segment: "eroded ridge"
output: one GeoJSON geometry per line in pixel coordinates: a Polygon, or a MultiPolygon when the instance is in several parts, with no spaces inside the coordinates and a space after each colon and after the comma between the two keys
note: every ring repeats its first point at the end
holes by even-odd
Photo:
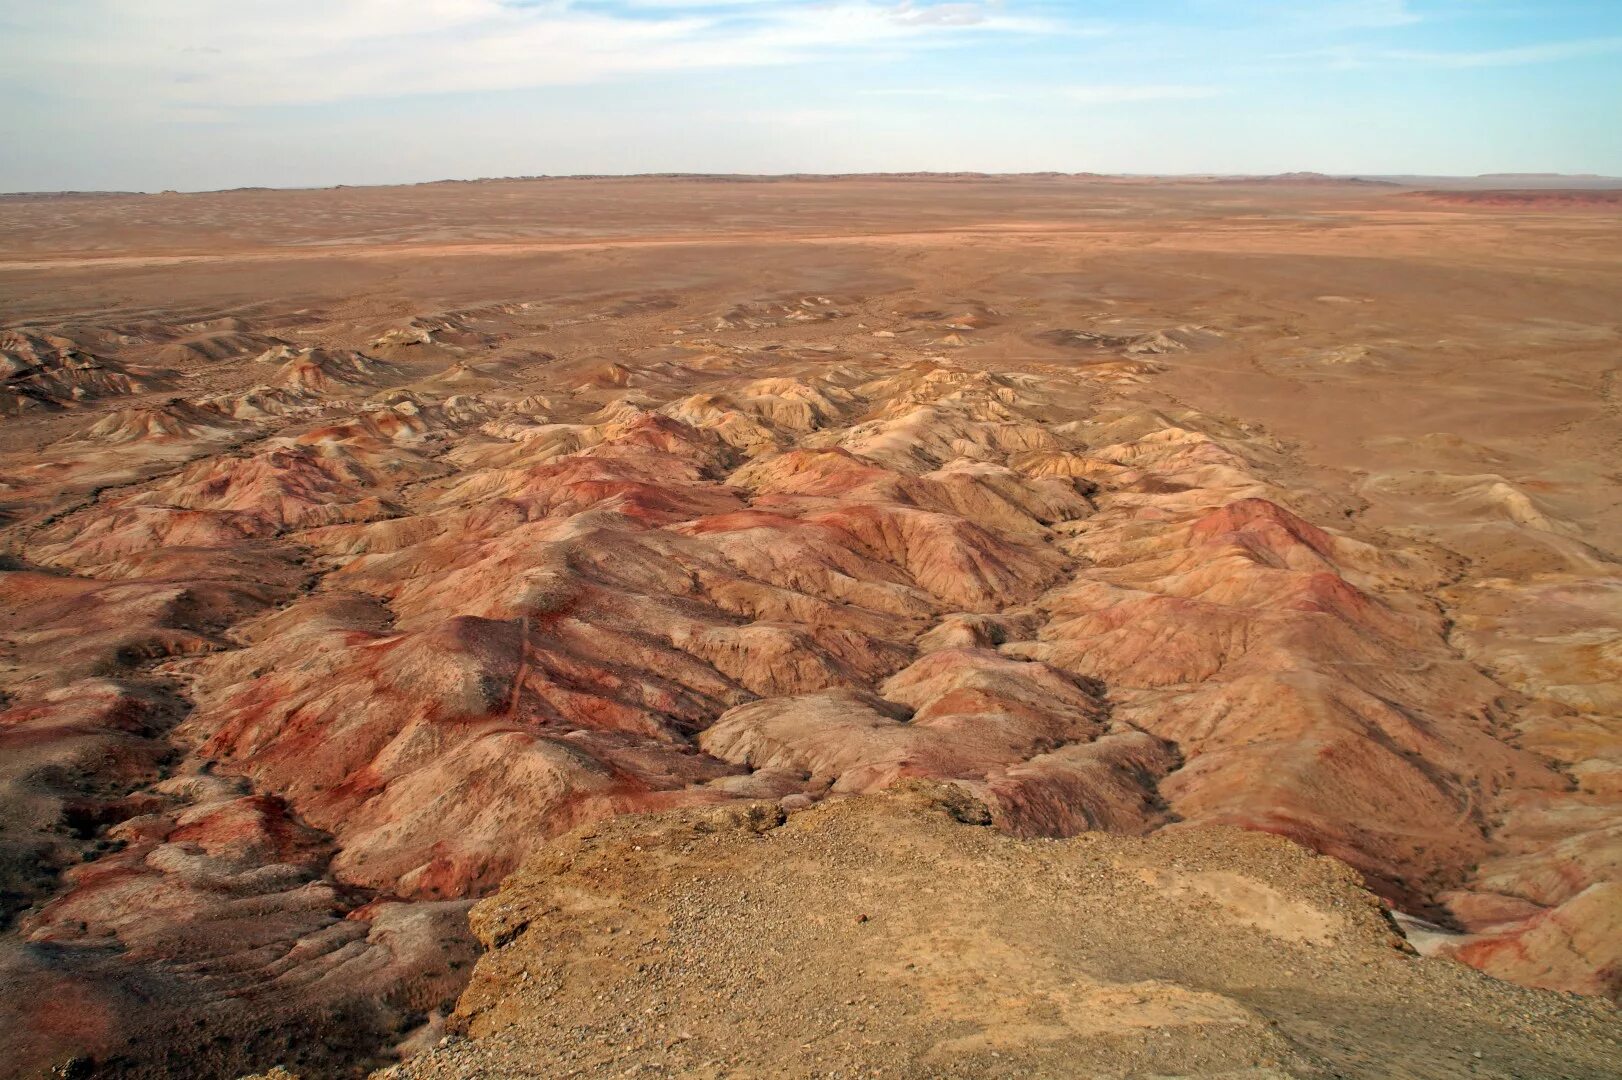
{"type": "MultiPolygon", "coordinates": [[[[8,563],[3,580],[5,970],[8,1047],[25,1070],[84,1058],[113,1075],[228,1075],[278,1061],[326,1072],[432,1043],[476,955],[466,909],[558,836],[624,813],[767,805],[789,812],[915,780],[948,781],[1004,833],[1027,839],[1233,826],[1283,835],[1347,863],[1414,927],[1423,947],[1532,985],[1610,996],[1622,972],[1616,798],[1614,578],[1520,583],[1472,578],[1464,558],[1424,538],[1333,526],[1335,500],[1291,487],[1292,449],[1253,425],[1193,411],[1157,389],[1165,357],[1221,336],[1200,326],[1124,335],[1063,331],[1086,360],[956,361],[946,355],[1006,319],[991,309],[896,312],[890,299],[810,296],[737,304],[666,330],[673,343],[612,359],[557,357],[537,344],[566,320],[515,303],[421,317],[355,341],[290,346],[309,326],[205,321],[174,328],[16,333],[5,341],[25,371],[14,405],[48,411],[106,398],[79,428],[5,475],[8,563]],[[84,358],[130,338],[179,364],[235,362],[251,379],[186,397],[84,358]],[[1577,611],[1578,673],[1535,613],[1577,611]]],[[[1162,1005],[1246,1027],[1245,1053],[1287,1055],[1239,1004],[1196,996],[1162,1005]]],[[[578,321],[660,318],[657,304],[574,317],[578,321]]]]}
{"type": "Polygon", "coordinates": [[[472,923],[486,949],[453,1021],[472,1038],[450,1040],[378,1080],[459,1080],[654,1071],[683,1076],[886,1075],[905,1077],[1203,1076],[1271,1080],[1362,1075],[1437,1080],[1463,1075],[1600,1078],[1613,1074],[1619,1028],[1602,1002],[1528,991],[1456,965],[1417,962],[1398,948],[1389,923],[1346,866],[1270,836],[1230,829],[1164,831],[1146,839],[1091,833],[1062,842],[1013,839],[986,827],[987,809],[958,789],[907,780],[879,795],[832,801],[790,816],[768,803],[696,809],[589,825],[558,840],[473,911],[472,923]]]}

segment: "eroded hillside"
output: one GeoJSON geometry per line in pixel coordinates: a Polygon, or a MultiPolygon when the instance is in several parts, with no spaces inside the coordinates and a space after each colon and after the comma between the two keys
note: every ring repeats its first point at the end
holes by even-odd
{"type": "MultiPolygon", "coordinates": [[[[0,884],[6,1057],[25,1076],[56,1066],[102,1076],[231,1076],[281,1062],[311,1075],[342,1074],[433,1043],[480,947],[466,915],[532,856],[585,825],[643,811],[675,811],[668,822],[770,805],[793,837],[844,822],[822,842],[830,876],[895,856],[858,854],[884,816],[902,812],[876,794],[909,779],[942,781],[983,809],[994,830],[919,825],[938,873],[1018,891],[1027,862],[1103,853],[1142,879],[1142,897],[1110,879],[1111,919],[1170,904],[1154,918],[1233,899],[1182,879],[1181,854],[1282,889],[1269,867],[1301,868],[1356,943],[1325,951],[1325,972],[1271,954],[1194,990],[1185,970],[1087,955],[1087,1013],[1144,1030],[1165,1012],[1168,1067],[1344,1069],[1354,1058],[1304,1031],[1331,1021],[1235,990],[1373,966],[1360,1009],[1399,1009],[1416,996],[1457,992],[1547,1017],[1569,1054],[1609,1021],[1603,1008],[1489,986],[1441,963],[1406,960],[1382,920],[1339,873],[1276,843],[1200,826],[1272,832],[1344,861],[1421,949],[1514,982],[1602,998],[1622,990],[1622,588],[1606,488],[1575,462],[1547,466],[1441,429],[1364,419],[1355,463],[1305,447],[1276,399],[1253,409],[1191,405],[1187,391],[1242,358],[1329,415],[1438,361],[1413,341],[1349,340],[1357,295],[1309,295],[1319,324],[1287,333],[1235,301],[1226,315],[1141,284],[1090,301],[1093,309],[932,278],[933,239],[910,258],[917,281],[826,292],[728,285],[552,299],[503,280],[501,295],[470,307],[357,299],[133,318],[129,311],[20,322],[0,342],[8,371],[0,515],[0,884]],[[1107,831],[1093,848],[1015,844],[1107,831]],[[1226,1024],[1204,1051],[1178,1025],[1226,1024]]],[[[1039,1054],[1120,1042],[1065,1003],[1079,990],[927,1055],[1039,1054]]],[[[761,873],[728,841],[650,842],[649,866],[689,877],[714,858],[740,887],[761,873]]],[[[1586,358],[1614,349],[1616,326],[1515,323],[1586,358]]],[[[1069,960],[1030,958],[1063,898],[1042,898],[1018,959],[1063,982],[1069,960]]],[[[963,1004],[957,982],[890,1018],[931,1025],[963,1004]]],[[[464,1017],[488,1007],[507,953],[491,954],[464,1017]]],[[[800,1012],[759,1019],[764,1040],[788,1038],[800,1012]]],[[[912,887],[870,865],[875,897],[912,887]]],[[[571,977],[580,1025],[604,1024],[571,977]]],[[[631,992],[619,967],[600,991],[613,1003],[631,992]]],[[[1614,378],[1600,380],[1614,444],[1614,378]]],[[[779,906],[738,909],[757,919],[788,918],[779,906]]]]}

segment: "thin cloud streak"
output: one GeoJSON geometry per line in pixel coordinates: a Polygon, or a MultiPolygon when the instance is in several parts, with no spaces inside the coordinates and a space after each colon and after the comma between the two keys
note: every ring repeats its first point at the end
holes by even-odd
{"type": "Polygon", "coordinates": [[[1158,101],[1207,99],[1221,96],[1223,89],[1213,86],[1164,84],[1160,85],[1108,85],[1062,87],[1056,94],[1063,99],[1082,104],[1114,104],[1158,101]]]}
{"type": "Polygon", "coordinates": [[[887,88],[861,91],[864,96],[927,98],[967,102],[987,102],[1017,100],[1027,101],[1047,99],[1086,105],[1099,104],[1123,104],[1160,101],[1209,99],[1221,96],[1226,92],[1223,87],[1179,84],[1095,84],[996,90],[950,87],[887,88]]]}
{"type": "Polygon", "coordinates": [[[1386,66],[1402,66],[1437,69],[1467,69],[1537,65],[1622,53],[1622,36],[1558,42],[1506,48],[1466,51],[1391,49],[1330,49],[1290,54],[1280,59],[1298,62],[1322,63],[1338,70],[1354,70],[1386,66]]]}
{"type": "Polygon", "coordinates": [[[0,190],[343,183],[546,172],[951,170],[1440,172],[1525,171],[1622,172],[1613,101],[1622,101],[1622,6],[1591,0],[956,0],[276,0],[0,0],[0,36],[10,48],[0,71],[0,190]]]}
{"type": "Polygon", "coordinates": [[[586,84],[638,75],[779,65],[866,50],[939,48],[990,35],[1038,34],[1054,29],[1050,20],[1010,14],[997,4],[960,2],[885,4],[862,0],[809,4],[770,2],[642,9],[642,13],[567,3],[521,6],[492,0],[291,0],[273,7],[249,5],[225,14],[203,0],[151,0],[136,7],[107,0],[80,0],[23,9],[3,20],[13,25],[14,59],[0,80],[49,82],[80,98],[120,100],[138,85],[149,100],[182,109],[309,105],[355,100],[586,84]]]}
{"type": "Polygon", "coordinates": [[[1603,39],[1562,42],[1520,47],[1466,52],[1411,51],[1391,50],[1381,54],[1381,58],[1392,62],[1413,63],[1439,67],[1462,68],[1509,66],[1558,62],[1582,57],[1622,53],[1622,36],[1603,39]]]}

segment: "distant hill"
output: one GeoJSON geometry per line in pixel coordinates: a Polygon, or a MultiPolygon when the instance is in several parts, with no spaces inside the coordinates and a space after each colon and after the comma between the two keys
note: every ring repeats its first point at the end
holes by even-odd
{"type": "Polygon", "coordinates": [[[1443,190],[1428,190],[1405,193],[1405,197],[1421,199],[1435,203],[1488,207],[1529,208],[1562,207],[1585,208],[1622,208],[1622,189],[1578,188],[1536,188],[1532,189],[1443,190]]]}
{"type": "Polygon", "coordinates": [[[1252,176],[1227,176],[1210,178],[1208,182],[1222,185],[1303,186],[1349,186],[1390,187],[1401,186],[1392,181],[1354,176],[1339,176],[1307,171],[1300,171],[1279,174],[1252,176]]]}
{"type": "Polygon", "coordinates": [[[1295,171],[1272,174],[1153,174],[1044,171],[1005,173],[970,171],[937,172],[909,171],[901,172],[753,174],[732,173],[543,174],[435,180],[401,184],[264,187],[248,186],[196,192],[78,191],[47,191],[0,193],[0,200],[173,196],[181,194],[231,194],[276,191],[361,189],[369,187],[402,187],[574,181],[727,183],[734,184],[901,181],[928,183],[1006,183],[1034,181],[1142,186],[1156,183],[1237,186],[1407,188],[1430,190],[1587,189],[1622,190],[1622,178],[1590,174],[1526,173],[1483,174],[1476,176],[1442,176],[1411,174],[1331,174],[1315,171],[1295,171]]]}
{"type": "Polygon", "coordinates": [[[1622,177],[1591,174],[1524,173],[1499,173],[1474,176],[1391,175],[1381,174],[1376,178],[1394,182],[1403,186],[1432,190],[1577,189],[1622,189],[1622,177]]]}
{"type": "Polygon", "coordinates": [[[128,191],[39,191],[37,192],[20,192],[10,193],[0,192],[0,200],[19,201],[70,198],[97,198],[141,195],[147,193],[128,191]]]}

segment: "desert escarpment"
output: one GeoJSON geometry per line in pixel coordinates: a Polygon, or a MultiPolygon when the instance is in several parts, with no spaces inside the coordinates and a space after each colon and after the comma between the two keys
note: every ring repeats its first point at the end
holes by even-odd
{"type": "MultiPolygon", "coordinates": [[[[1034,872],[1044,841],[1111,834],[1052,852],[1113,852],[1139,870],[1110,915],[1149,941],[1158,922],[1297,886],[1316,897],[1264,941],[1218,926],[1225,977],[1304,987],[1311,949],[1369,1015],[1414,995],[1459,993],[1544,1017],[1572,1047],[1606,1009],[1494,985],[1452,961],[1531,987],[1613,999],[1622,988],[1622,747],[1613,448],[1615,330],[1581,291],[1546,319],[1513,306],[1448,316],[1458,340],[1508,341],[1525,353],[1450,375],[1448,350],[1399,339],[1423,323],[1362,264],[1318,253],[1287,221],[1266,224],[1301,254],[1236,257],[1222,292],[1140,254],[1077,273],[1062,252],[1109,253],[1119,238],[1012,232],[990,248],[956,251],[935,233],[852,235],[848,249],[740,237],[737,268],[706,247],[626,247],[569,254],[569,272],[646,275],[647,288],[584,288],[510,251],[487,257],[490,277],[437,301],[353,296],[335,281],[323,306],[276,301],[12,320],[0,433],[0,1006],[4,1048],[17,1076],[65,1067],[110,1076],[234,1076],[279,1063],[314,1077],[383,1065],[438,1041],[482,947],[490,950],[453,1023],[495,1038],[498,1012],[540,1041],[510,935],[468,908],[519,874],[483,911],[550,902],[536,872],[628,815],[661,813],[646,864],[683,881],[713,858],[721,882],[763,873],[726,838],[695,857],[667,831],[769,819],[773,835],[831,834],[794,857],[841,873],[898,854],[873,838],[891,825],[975,881],[1034,872]],[[923,791],[985,824],[966,840],[895,793],[923,791]],[[1400,921],[1423,962],[1398,949],[1380,906],[1400,921]]],[[[872,1017],[872,1033],[950,1014],[957,1043],[918,1050],[920,1063],[1127,1061],[1126,1020],[1096,1027],[1122,1001],[1133,1032],[1167,1029],[1167,1068],[1261,1068],[1310,1077],[1353,1060],[1311,1033],[1337,1014],[1284,1010],[1137,953],[1033,956],[1060,909],[1049,896],[1004,976],[1079,963],[1089,988],[1045,1036],[1018,1010],[977,1032],[961,1012],[962,970],[920,1011],[872,1017]],[[1210,1022],[1224,1033],[1201,1058],[1188,1033],[1210,1022]]],[[[1236,233],[1185,236],[1187,268],[1248,240],[1236,233]]],[[[1545,1061],[1519,1032],[1503,1036],[1501,1076],[1545,1061]]],[[[421,1064],[469,1076],[491,1064],[465,1048],[421,1064]]],[[[555,917],[531,933],[535,950],[588,930],[555,917]]],[[[1284,191],[1285,209],[1375,195],[1284,191]]],[[[631,992],[568,975],[562,995],[631,992]]],[[[806,1069],[846,1053],[813,1041],[806,1069]]],[[[768,1043],[799,1021],[759,1018],[768,1043]]],[[[1481,1037],[1442,1002],[1437,1020],[1481,1037]]],[[[906,917],[940,924],[934,900],[906,917]]]]}

